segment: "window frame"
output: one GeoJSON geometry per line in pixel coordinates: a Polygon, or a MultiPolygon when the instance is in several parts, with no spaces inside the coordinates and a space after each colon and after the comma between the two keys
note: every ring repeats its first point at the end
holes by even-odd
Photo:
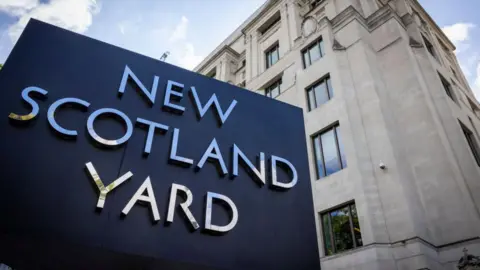
{"type": "Polygon", "coordinates": [[[280,60],[279,49],[279,44],[280,43],[276,42],[265,51],[265,53],[266,69],[270,68],[280,60]],[[277,56],[277,61],[274,63],[272,63],[271,59],[274,51],[276,52],[277,56]]]}
{"type": "MultiPolygon", "coordinates": [[[[319,213],[320,223],[321,225],[324,254],[326,256],[330,256],[358,248],[363,246],[363,240],[361,245],[357,245],[356,241],[353,221],[352,214],[352,206],[354,206],[357,213],[358,218],[358,211],[356,204],[354,200],[348,202],[341,204],[329,209],[319,213]],[[343,209],[343,208],[348,207],[349,226],[353,244],[353,248],[338,252],[336,249],[336,243],[333,230],[331,214],[336,211],[343,209]],[[329,239],[332,246],[332,253],[328,255],[327,243],[326,238],[327,238],[325,233],[328,228],[329,234],[329,239]],[[328,216],[328,227],[326,229],[323,221],[324,216],[328,216]]],[[[360,239],[362,239],[361,234],[361,227],[360,229],[360,239]]],[[[360,226],[360,218],[359,221],[359,228],[360,226]]]]}
{"type": "Polygon", "coordinates": [[[323,38],[321,35],[319,38],[318,38],[303,49],[301,51],[302,56],[303,68],[305,69],[312,65],[315,62],[319,60],[325,56],[323,38]],[[318,47],[319,51],[320,57],[312,62],[311,57],[310,50],[315,47],[318,47]],[[308,66],[305,60],[305,54],[309,55],[308,56],[309,63],[308,66]]]}
{"type": "Polygon", "coordinates": [[[459,121],[462,131],[469,147],[472,155],[478,166],[480,167],[480,148],[476,138],[475,137],[474,133],[465,125],[460,121],[459,121]]]}
{"type": "Polygon", "coordinates": [[[334,90],[332,85],[331,78],[330,74],[326,74],[326,75],[322,77],[314,83],[309,86],[305,89],[308,106],[308,112],[310,112],[320,107],[321,105],[326,103],[332,99],[333,99],[334,95],[334,90]],[[315,89],[318,86],[324,82],[326,86],[325,89],[328,99],[328,101],[321,104],[317,104],[317,100],[316,96],[315,89]],[[315,106],[313,109],[311,106],[310,97],[309,93],[313,90],[313,95],[315,106]],[[330,88],[331,85],[331,90],[330,88]]]}
{"type": "Polygon", "coordinates": [[[430,40],[425,37],[425,35],[421,34],[422,37],[426,48],[429,53],[438,61],[439,61],[437,54],[437,53],[434,46],[430,40]]]}
{"type": "Polygon", "coordinates": [[[345,157],[345,160],[342,159],[342,155],[340,149],[340,143],[338,139],[338,134],[337,129],[339,129],[340,125],[337,121],[336,123],[330,125],[318,132],[312,135],[311,139],[313,147],[314,156],[314,160],[316,172],[316,180],[320,180],[338,172],[348,167],[346,159],[346,153],[344,153],[345,157]],[[324,147],[321,141],[321,136],[329,131],[333,131],[335,142],[336,152],[339,164],[340,169],[339,170],[329,174],[327,174],[326,170],[325,161],[325,157],[323,149],[324,147]],[[319,148],[318,150],[322,156],[322,165],[324,169],[324,175],[320,175],[320,171],[317,162],[318,159],[316,145],[315,141],[318,137],[319,141],[319,148]]]}
{"type": "Polygon", "coordinates": [[[271,83],[266,87],[265,87],[264,91],[264,95],[267,97],[274,99],[279,96],[282,92],[281,93],[282,78],[280,77],[271,83]],[[273,92],[272,90],[276,88],[277,86],[278,88],[278,95],[277,95],[273,97],[271,93],[273,92]]]}
{"type": "Polygon", "coordinates": [[[444,76],[442,76],[439,72],[438,75],[440,79],[445,92],[451,99],[453,101],[456,103],[457,103],[457,99],[452,86],[452,82],[451,84],[444,76]]]}

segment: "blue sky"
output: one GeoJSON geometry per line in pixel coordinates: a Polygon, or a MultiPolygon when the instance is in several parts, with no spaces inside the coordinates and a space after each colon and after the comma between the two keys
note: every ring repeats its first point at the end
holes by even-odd
{"type": "MultiPolygon", "coordinates": [[[[129,49],[158,59],[166,50],[171,53],[166,61],[190,69],[196,65],[254,11],[266,1],[264,0],[69,0],[0,0],[0,63],[4,62],[30,17],[37,18],[109,43],[129,49]]],[[[478,13],[480,6],[480,0],[420,0],[420,2],[457,47],[456,53],[465,74],[478,99],[480,99],[480,17],[478,13]]]]}

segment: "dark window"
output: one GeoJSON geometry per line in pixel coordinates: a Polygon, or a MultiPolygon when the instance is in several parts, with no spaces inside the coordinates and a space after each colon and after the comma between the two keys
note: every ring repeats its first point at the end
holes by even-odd
{"type": "Polygon", "coordinates": [[[206,76],[208,77],[215,78],[216,76],[216,68],[213,68],[209,73],[208,72],[206,76]]]}
{"type": "Polygon", "coordinates": [[[475,160],[476,160],[478,166],[480,166],[480,149],[475,138],[474,134],[464,125],[460,122],[460,125],[467,141],[475,160]]]}
{"type": "Polygon", "coordinates": [[[467,98],[469,102],[469,104],[471,108],[474,113],[475,114],[477,115],[480,111],[479,107],[473,102],[472,101],[471,99],[467,97],[467,98]]]}
{"type": "Polygon", "coordinates": [[[319,179],[334,173],[343,169],[347,167],[345,151],[342,142],[341,136],[340,129],[338,125],[337,125],[313,137],[313,142],[315,154],[315,160],[317,172],[317,178],[319,179]]]}
{"type": "Polygon", "coordinates": [[[258,30],[262,36],[264,34],[269,30],[281,20],[281,17],[280,12],[276,12],[273,16],[268,19],[263,25],[258,28],[258,30]]]}
{"type": "Polygon", "coordinates": [[[315,42],[302,51],[304,64],[304,68],[306,68],[309,66],[314,62],[324,56],[324,47],[322,38],[321,38],[315,42]]]}
{"type": "Polygon", "coordinates": [[[276,44],[265,53],[266,57],[266,66],[267,70],[269,68],[276,63],[279,59],[279,46],[280,45],[276,44]]]}
{"type": "Polygon", "coordinates": [[[282,81],[283,80],[279,79],[267,87],[265,89],[265,95],[271,98],[275,98],[280,95],[281,91],[281,87],[282,81]]]}
{"type": "Polygon", "coordinates": [[[446,93],[454,102],[456,101],[455,98],[451,84],[441,75],[439,73],[439,76],[441,80],[443,86],[446,93]]]}
{"type": "Polygon", "coordinates": [[[426,47],[429,52],[434,58],[438,60],[436,55],[434,47],[427,38],[425,38],[422,34],[422,37],[424,41],[426,47]]]}
{"type": "Polygon", "coordinates": [[[246,59],[242,60],[242,64],[241,67],[245,67],[246,65],[246,60],[244,60],[246,59]]]}
{"type": "Polygon", "coordinates": [[[330,77],[328,76],[323,79],[311,87],[307,89],[307,96],[309,107],[309,111],[310,111],[320,106],[320,105],[325,103],[332,98],[333,98],[333,89],[331,83],[330,77]]]}
{"type": "Polygon", "coordinates": [[[237,85],[240,87],[245,88],[246,84],[246,81],[243,81],[239,84],[237,85]]]}
{"type": "Polygon", "coordinates": [[[455,71],[451,66],[450,68],[452,73],[457,80],[459,80],[459,79],[456,72],[455,71]]]}
{"type": "Polygon", "coordinates": [[[310,5],[312,9],[316,7],[323,2],[325,1],[323,0],[313,0],[311,4],[310,5]]]}
{"type": "Polygon", "coordinates": [[[363,245],[359,223],[358,214],[356,208],[355,203],[351,203],[328,212],[321,214],[321,218],[323,235],[325,252],[326,256],[352,249],[363,245]]]}

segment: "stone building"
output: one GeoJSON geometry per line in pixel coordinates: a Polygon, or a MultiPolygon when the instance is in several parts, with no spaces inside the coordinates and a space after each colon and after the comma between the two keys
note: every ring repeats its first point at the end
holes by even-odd
{"type": "Polygon", "coordinates": [[[460,68],[454,53],[455,47],[416,0],[268,0],[195,68],[196,72],[236,85],[265,96],[303,108],[311,174],[320,257],[322,269],[456,269],[465,247],[471,254],[480,255],[480,107],[460,68]]]}

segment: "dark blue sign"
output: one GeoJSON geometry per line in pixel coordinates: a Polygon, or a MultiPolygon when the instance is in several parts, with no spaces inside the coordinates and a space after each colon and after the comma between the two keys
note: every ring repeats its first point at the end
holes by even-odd
{"type": "Polygon", "coordinates": [[[319,269],[319,264],[311,186],[309,176],[302,110],[213,79],[37,21],[32,19],[15,46],[0,74],[1,97],[0,102],[0,152],[2,157],[0,187],[0,262],[21,269],[319,269]]]}

